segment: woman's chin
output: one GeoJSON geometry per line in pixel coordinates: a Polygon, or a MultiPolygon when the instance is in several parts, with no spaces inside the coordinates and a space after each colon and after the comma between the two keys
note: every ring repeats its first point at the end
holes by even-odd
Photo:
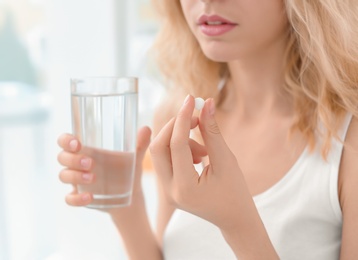
{"type": "Polygon", "coordinates": [[[234,60],[233,57],[233,55],[227,55],[219,53],[205,53],[204,51],[204,55],[209,59],[216,62],[229,62],[234,60]]]}
{"type": "Polygon", "coordinates": [[[206,57],[211,60],[217,62],[229,62],[235,60],[236,55],[231,51],[226,50],[221,48],[221,49],[216,48],[211,48],[209,49],[203,48],[203,52],[206,57]]]}

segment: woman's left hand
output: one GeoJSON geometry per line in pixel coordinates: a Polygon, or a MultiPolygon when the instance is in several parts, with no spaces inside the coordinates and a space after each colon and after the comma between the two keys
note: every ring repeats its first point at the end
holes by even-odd
{"type": "Polygon", "coordinates": [[[153,164],[165,192],[170,200],[176,207],[196,215],[211,222],[223,230],[229,230],[249,222],[250,215],[257,213],[255,206],[235,157],[226,144],[220,132],[214,117],[215,107],[213,99],[206,100],[198,120],[193,120],[194,100],[193,96],[188,96],[185,101],[177,116],[167,123],[152,142],[150,148],[153,164]],[[204,147],[209,159],[209,163],[201,173],[196,172],[194,165],[203,149],[200,145],[190,138],[190,130],[198,125],[204,142],[204,147]]]}

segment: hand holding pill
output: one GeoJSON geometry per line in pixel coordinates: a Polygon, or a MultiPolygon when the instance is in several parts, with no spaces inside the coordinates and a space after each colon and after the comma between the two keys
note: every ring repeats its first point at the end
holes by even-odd
{"type": "Polygon", "coordinates": [[[227,223],[236,223],[242,211],[235,211],[220,202],[224,201],[238,209],[243,205],[252,202],[252,198],[246,187],[243,175],[238,165],[236,158],[229,148],[220,132],[214,115],[215,109],[214,99],[210,98],[205,102],[202,98],[194,98],[188,95],[178,113],[178,117],[173,117],[160,131],[151,143],[151,158],[165,193],[173,204],[177,207],[209,221],[220,228],[227,227],[227,223]],[[198,125],[202,142],[196,142],[191,136],[191,131],[198,125]],[[205,168],[197,170],[193,165],[200,161],[205,156],[205,168]],[[193,115],[194,109],[201,109],[199,116],[193,125],[193,115]],[[222,216],[232,216],[229,220],[222,216]]]}

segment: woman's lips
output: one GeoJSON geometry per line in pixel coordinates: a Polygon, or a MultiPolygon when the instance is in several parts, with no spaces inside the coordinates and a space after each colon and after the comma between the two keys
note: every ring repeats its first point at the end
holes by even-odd
{"type": "Polygon", "coordinates": [[[231,30],[237,26],[238,24],[232,22],[219,16],[215,15],[208,16],[206,15],[202,15],[199,19],[197,23],[199,27],[202,32],[203,33],[208,36],[218,36],[223,34],[231,30]]]}

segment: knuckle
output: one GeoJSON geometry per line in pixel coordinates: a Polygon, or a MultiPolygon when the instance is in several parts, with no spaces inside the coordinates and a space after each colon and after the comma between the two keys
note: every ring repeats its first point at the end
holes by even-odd
{"type": "Polygon", "coordinates": [[[67,133],[63,133],[65,134],[61,134],[58,138],[57,141],[58,145],[62,148],[65,148],[66,147],[68,142],[69,142],[69,140],[73,138],[73,135],[67,133]]]}
{"type": "Polygon", "coordinates": [[[57,161],[62,165],[64,165],[64,159],[63,161],[64,157],[64,151],[62,151],[58,153],[57,157],[57,161]]]}
{"type": "Polygon", "coordinates": [[[220,134],[220,130],[218,124],[216,122],[212,122],[208,124],[207,127],[207,131],[211,134],[217,135],[220,134]]]}
{"type": "Polygon", "coordinates": [[[66,196],[65,201],[68,205],[73,206],[79,206],[79,204],[78,200],[75,200],[74,197],[76,195],[71,194],[73,195],[70,195],[66,196]]]}
{"type": "Polygon", "coordinates": [[[85,158],[84,157],[70,156],[69,155],[69,159],[70,165],[68,166],[78,166],[79,169],[81,165],[81,160],[85,158]]]}
{"type": "Polygon", "coordinates": [[[152,141],[152,142],[149,146],[149,151],[151,155],[159,155],[167,152],[168,148],[169,148],[167,144],[161,140],[160,139],[156,139],[152,141]]]}
{"type": "Polygon", "coordinates": [[[162,149],[159,142],[155,140],[149,145],[149,150],[151,154],[156,154],[160,153],[161,149],[162,149]]]}
{"type": "Polygon", "coordinates": [[[64,169],[60,172],[59,177],[59,179],[64,183],[69,183],[73,184],[77,183],[77,178],[74,172],[68,169],[64,169]]]}
{"type": "Polygon", "coordinates": [[[58,175],[59,178],[61,182],[65,182],[66,176],[66,170],[64,169],[60,171],[58,175]]]}
{"type": "Polygon", "coordinates": [[[70,168],[81,169],[90,168],[91,166],[89,164],[91,160],[90,158],[83,155],[79,155],[69,154],[69,156],[70,168]],[[86,163],[87,164],[83,165],[82,164],[84,160],[86,163]]]}
{"type": "Polygon", "coordinates": [[[66,203],[71,206],[75,206],[78,207],[83,206],[88,204],[90,202],[84,201],[81,198],[81,194],[75,193],[73,193],[68,195],[65,198],[66,203]]]}
{"type": "Polygon", "coordinates": [[[79,160],[74,156],[72,156],[68,154],[66,154],[66,166],[70,167],[68,168],[74,168],[71,166],[75,165],[78,165],[79,164],[79,160]]]}
{"type": "Polygon", "coordinates": [[[61,151],[58,155],[57,158],[58,162],[63,166],[70,168],[81,168],[81,161],[82,159],[86,159],[86,157],[82,155],[79,155],[71,153],[65,151],[61,151]]]}

